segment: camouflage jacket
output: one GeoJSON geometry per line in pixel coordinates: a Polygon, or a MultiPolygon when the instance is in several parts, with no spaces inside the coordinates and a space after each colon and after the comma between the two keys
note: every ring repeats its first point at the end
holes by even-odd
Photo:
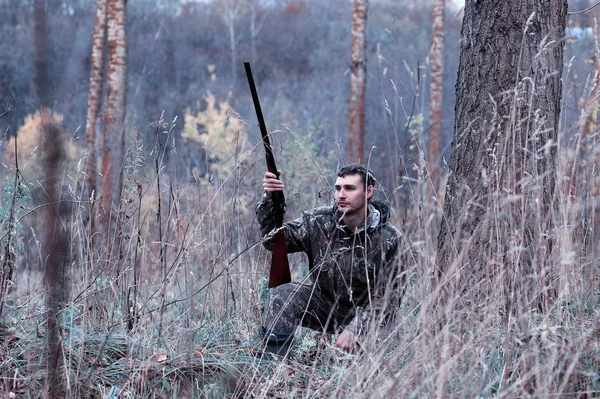
{"type": "MultiPolygon", "coordinates": [[[[340,224],[341,216],[336,206],[318,208],[303,212],[299,219],[283,224],[288,253],[303,252],[308,256],[310,278],[320,293],[339,303],[341,309],[347,309],[352,320],[346,329],[356,334],[365,332],[373,316],[390,307],[390,291],[398,291],[399,267],[396,256],[400,231],[389,222],[389,208],[381,202],[371,201],[368,210],[368,216],[364,227],[353,233],[340,224]]],[[[269,239],[275,227],[272,200],[265,197],[256,206],[256,213],[261,229],[264,246],[271,251],[273,246],[269,239]]]]}

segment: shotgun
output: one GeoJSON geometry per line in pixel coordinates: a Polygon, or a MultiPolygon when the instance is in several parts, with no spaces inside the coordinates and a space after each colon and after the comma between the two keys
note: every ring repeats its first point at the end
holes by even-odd
{"type": "MultiPolygon", "coordinates": [[[[283,284],[291,282],[291,276],[287,254],[285,237],[283,231],[279,230],[272,238],[274,246],[272,254],[271,266],[268,287],[273,288],[283,284]]],[[[272,150],[253,77],[249,61],[244,61],[244,65],[253,101],[264,146],[267,166],[268,171],[278,176],[278,172],[272,150]]],[[[276,229],[282,228],[283,223],[283,219],[285,211],[285,199],[282,191],[277,191],[272,194],[272,198],[274,206],[275,221],[276,229]]]]}

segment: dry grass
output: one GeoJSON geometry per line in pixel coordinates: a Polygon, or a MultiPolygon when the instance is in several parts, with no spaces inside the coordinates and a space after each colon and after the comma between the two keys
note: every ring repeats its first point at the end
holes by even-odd
{"type": "MultiPolygon", "coordinates": [[[[511,292],[506,291],[507,266],[489,263],[482,248],[481,263],[490,267],[484,278],[465,292],[451,292],[440,302],[441,289],[434,284],[435,234],[440,205],[424,198],[427,183],[423,173],[409,183],[415,204],[396,225],[402,228],[401,254],[407,286],[396,320],[384,328],[374,328],[358,354],[344,354],[333,348],[331,338],[303,330],[300,342],[288,362],[282,363],[256,357],[269,255],[259,244],[258,229],[251,210],[241,205],[258,201],[261,172],[252,159],[221,159],[224,165],[232,165],[229,174],[198,176],[192,182],[176,176],[163,155],[172,149],[156,146],[152,152],[135,140],[129,153],[124,200],[117,216],[119,238],[99,248],[87,230],[87,198],[62,220],[71,239],[72,253],[65,267],[64,289],[68,298],[61,311],[62,356],[60,370],[69,398],[316,397],[370,398],[407,397],[589,397],[600,395],[600,325],[598,321],[598,252],[590,235],[596,227],[594,189],[571,195],[561,178],[581,155],[568,143],[559,143],[560,165],[555,211],[551,218],[556,239],[552,261],[560,270],[547,288],[560,288],[552,306],[542,311],[531,301],[505,311],[511,292]],[[157,164],[160,176],[142,172],[145,164],[157,164]],[[119,248],[110,248],[112,242],[121,242],[119,248]]],[[[38,244],[44,227],[33,211],[20,219],[22,244],[15,284],[1,314],[0,347],[0,396],[40,398],[44,381],[45,311],[43,276],[34,266],[42,256],[38,244]]],[[[65,177],[66,186],[77,187],[85,178],[81,174],[65,177]]],[[[296,278],[302,273],[303,259],[294,257],[296,278]]],[[[590,186],[597,188],[596,172],[587,170],[590,186]]],[[[245,155],[260,161],[261,153],[254,148],[245,155]]],[[[314,199],[300,198],[297,203],[311,203],[314,199]]],[[[501,210],[503,198],[497,198],[496,208],[501,210]]],[[[315,174],[324,187],[327,178],[315,174]]],[[[489,211],[490,222],[500,214],[489,211]]]]}

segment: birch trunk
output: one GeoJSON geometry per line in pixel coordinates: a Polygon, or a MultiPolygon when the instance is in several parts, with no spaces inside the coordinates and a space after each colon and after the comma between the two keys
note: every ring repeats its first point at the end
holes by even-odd
{"type": "Polygon", "coordinates": [[[443,84],[444,62],[444,26],[445,0],[434,0],[432,17],[433,21],[432,30],[432,43],[430,59],[431,65],[430,104],[429,108],[430,112],[429,147],[428,160],[429,158],[429,175],[434,186],[437,186],[437,181],[441,160],[441,153],[443,145],[443,113],[442,109],[443,101],[443,84]]]}
{"type": "Polygon", "coordinates": [[[351,41],[351,82],[349,112],[349,136],[348,159],[351,162],[359,162],[363,161],[365,132],[365,99],[366,77],[366,29],[368,5],[368,0],[355,0],[352,20],[351,41]]]}
{"type": "MultiPolygon", "coordinates": [[[[85,144],[88,155],[86,171],[87,198],[83,200],[89,200],[94,192],[97,194],[96,189],[97,164],[96,143],[97,121],[101,103],[104,61],[104,54],[106,39],[107,18],[106,11],[106,0],[97,0],[97,7],[94,31],[93,36],[91,60],[90,85],[87,110],[85,144]]],[[[94,215],[92,211],[92,204],[90,203],[89,211],[90,223],[93,230],[93,225],[94,215]]]]}
{"type": "Polygon", "coordinates": [[[107,76],[105,126],[103,141],[103,160],[102,164],[103,184],[103,194],[102,203],[105,215],[103,219],[105,239],[109,239],[111,221],[114,217],[120,203],[122,188],[122,171],[124,155],[124,135],[126,92],[127,61],[126,22],[126,0],[108,0],[107,9],[107,51],[108,61],[107,76]]]}

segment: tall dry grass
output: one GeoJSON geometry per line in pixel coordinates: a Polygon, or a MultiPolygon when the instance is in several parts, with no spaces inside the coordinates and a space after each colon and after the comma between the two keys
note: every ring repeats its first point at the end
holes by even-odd
{"type": "MultiPolygon", "coordinates": [[[[468,251],[480,255],[479,279],[465,291],[448,292],[435,285],[435,241],[441,214],[440,201],[432,200],[424,159],[417,163],[417,177],[405,181],[413,201],[394,222],[402,231],[399,259],[405,284],[402,302],[392,322],[383,327],[375,324],[361,343],[364,350],[354,354],[343,353],[332,347],[333,338],[305,330],[299,331],[299,342],[288,361],[281,363],[256,356],[266,288],[267,253],[262,247],[251,207],[261,196],[262,153],[246,142],[229,141],[230,155],[220,154],[217,171],[200,176],[195,169],[190,178],[173,165],[185,150],[174,137],[173,124],[161,120],[151,126],[159,140],[148,146],[134,130],[126,161],[124,198],[117,212],[115,235],[101,247],[89,229],[90,204],[98,200],[90,193],[79,194],[77,187],[84,187],[84,161],[63,179],[64,200],[73,205],[70,212],[62,213],[61,226],[68,233],[72,251],[63,283],[64,308],[60,309],[60,340],[62,348],[59,370],[67,398],[316,397],[370,398],[409,397],[594,397],[600,393],[600,326],[598,322],[598,268],[596,196],[599,185],[594,151],[577,151],[581,146],[562,135],[558,144],[559,162],[553,212],[541,219],[540,229],[555,238],[551,262],[556,278],[536,290],[557,289],[551,306],[541,309],[534,300],[522,300],[507,312],[506,304],[516,292],[506,289],[515,276],[507,273],[512,267],[487,258],[486,247],[468,251]],[[567,178],[576,172],[580,187],[572,191],[567,178]],[[583,157],[588,157],[586,168],[573,169],[583,157]]],[[[47,311],[41,270],[35,268],[44,257],[40,242],[45,226],[36,216],[35,206],[19,218],[22,245],[17,257],[17,273],[10,300],[3,303],[0,334],[0,393],[8,397],[38,398],[42,396],[47,311]]],[[[305,145],[283,132],[297,158],[313,167],[306,170],[312,189],[303,193],[301,187],[292,194],[289,218],[327,189],[331,165],[319,165],[305,145]]],[[[504,206],[514,206],[501,192],[491,198],[486,221],[489,225],[502,218],[504,206]]],[[[293,256],[292,262],[296,279],[306,272],[303,257],[293,256]]],[[[523,283],[539,284],[532,276],[521,276],[523,283]]],[[[497,237],[510,251],[511,237],[497,237]]],[[[396,192],[383,193],[393,205],[396,192]]],[[[19,188],[25,192],[36,185],[32,182],[19,188]]],[[[24,199],[18,206],[31,207],[24,199]]]]}

